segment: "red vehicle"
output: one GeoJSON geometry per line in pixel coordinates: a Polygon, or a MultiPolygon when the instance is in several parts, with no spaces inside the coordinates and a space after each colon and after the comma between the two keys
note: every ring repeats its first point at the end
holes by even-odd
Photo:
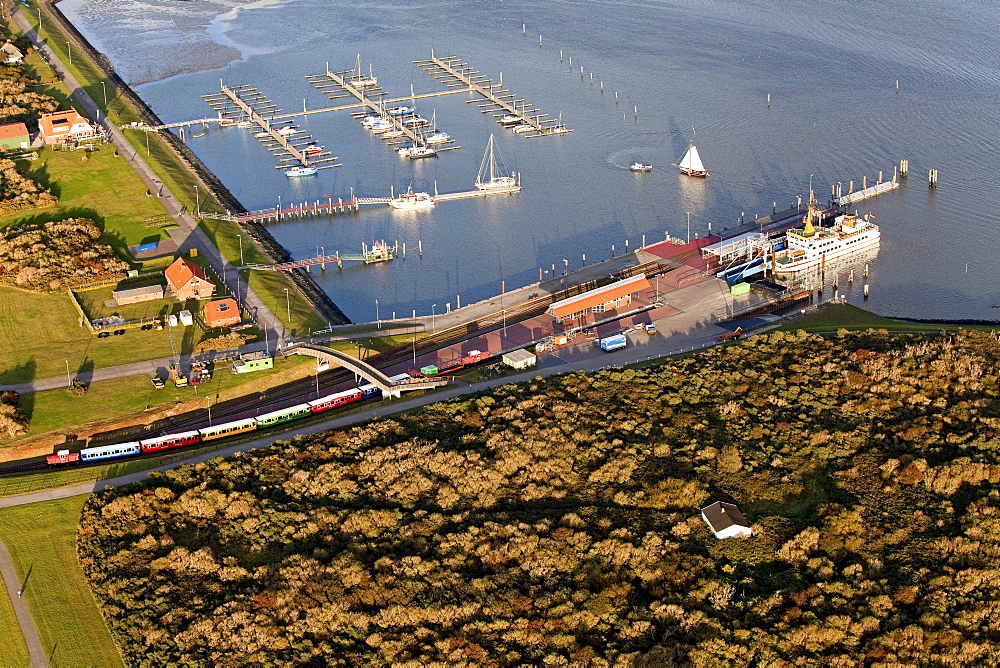
{"type": "Polygon", "coordinates": [[[159,437],[141,440],[140,447],[143,452],[149,452],[158,450],[184,446],[200,442],[202,437],[198,431],[190,431],[177,434],[171,434],[159,437]]]}
{"type": "Polygon", "coordinates": [[[316,400],[308,402],[311,413],[316,413],[332,409],[345,404],[361,399],[363,395],[361,389],[356,389],[338,393],[316,400]]]}
{"type": "Polygon", "coordinates": [[[50,466],[75,463],[80,461],[80,454],[77,452],[71,452],[68,450],[60,450],[54,455],[46,456],[46,463],[50,466]]]}

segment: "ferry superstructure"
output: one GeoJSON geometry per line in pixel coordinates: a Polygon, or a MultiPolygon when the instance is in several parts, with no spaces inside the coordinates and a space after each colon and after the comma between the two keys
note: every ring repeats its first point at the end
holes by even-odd
{"type": "Polygon", "coordinates": [[[855,214],[846,214],[836,217],[832,226],[828,227],[813,226],[813,216],[816,209],[810,206],[802,229],[791,229],[786,234],[786,249],[774,256],[773,269],[774,273],[790,273],[810,268],[843,255],[880,245],[880,228],[870,221],[868,217],[861,217],[855,214]]]}

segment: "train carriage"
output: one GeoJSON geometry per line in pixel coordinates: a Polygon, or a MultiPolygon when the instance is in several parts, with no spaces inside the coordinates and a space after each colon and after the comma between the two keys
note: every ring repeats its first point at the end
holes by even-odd
{"type": "Polygon", "coordinates": [[[381,396],[381,389],[376,385],[371,383],[367,383],[361,386],[357,389],[361,392],[361,399],[377,396],[381,396]]]}
{"type": "Polygon", "coordinates": [[[198,430],[203,441],[211,440],[225,437],[257,429],[257,422],[255,418],[249,418],[247,419],[225,423],[216,426],[198,430]]]}
{"type": "Polygon", "coordinates": [[[60,450],[55,454],[46,457],[46,463],[50,466],[75,463],[80,461],[80,454],[76,452],[71,452],[68,450],[60,450]]]}
{"type": "Polygon", "coordinates": [[[201,436],[197,430],[174,434],[170,434],[163,436],[147,439],[139,440],[142,452],[148,452],[177,447],[181,447],[197,443],[201,441],[201,436]]]}
{"type": "Polygon", "coordinates": [[[335,393],[319,399],[308,402],[311,412],[316,413],[332,409],[342,405],[356,401],[362,398],[362,392],[357,389],[335,393]]]}
{"type": "Polygon", "coordinates": [[[80,452],[80,457],[82,461],[90,461],[127,456],[137,454],[142,450],[139,442],[128,442],[83,449],[80,452]]]}
{"type": "Polygon", "coordinates": [[[311,413],[310,407],[308,403],[305,403],[265,414],[254,418],[259,427],[271,426],[300,418],[311,413]]]}

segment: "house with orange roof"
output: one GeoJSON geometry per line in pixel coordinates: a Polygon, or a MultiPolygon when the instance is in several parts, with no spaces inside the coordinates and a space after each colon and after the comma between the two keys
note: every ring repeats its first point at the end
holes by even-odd
{"type": "Polygon", "coordinates": [[[9,124],[0,125],[0,148],[13,149],[25,149],[29,147],[30,143],[30,135],[24,123],[11,123],[9,124]]]}
{"type": "Polygon", "coordinates": [[[169,292],[182,302],[188,299],[206,299],[211,297],[215,290],[215,284],[208,279],[203,269],[198,265],[185,258],[179,257],[164,272],[169,292]]]}
{"type": "Polygon", "coordinates": [[[559,322],[582,319],[589,313],[602,313],[608,310],[618,309],[631,303],[633,296],[637,296],[643,291],[651,287],[644,273],[633,277],[620,280],[605,286],[553,303],[547,312],[559,322]]]}
{"type": "Polygon", "coordinates": [[[238,305],[235,299],[231,298],[223,298],[225,299],[214,300],[207,303],[204,309],[204,317],[206,325],[210,328],[225,327],[239,324],[241,317],[238,305]]]}
{"type": "Polygon", "coordinates": [[[43,137],[45,145],[50,145],[100,136],[101,132],[75,110],[64,111],[40,114],[39,122],[39,133],[43,137]]]}

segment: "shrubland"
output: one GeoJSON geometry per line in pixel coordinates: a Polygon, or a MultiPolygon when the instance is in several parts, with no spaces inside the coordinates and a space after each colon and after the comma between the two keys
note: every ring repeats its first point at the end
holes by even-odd
{"type": "Polygon", "coordinates": [[[556,664],[595,665],[845,664],[982,664],[996,662],[1000,634],[1000,495],[998,338],[990,333],[918,336],[841,332],[833,338],[778,332],[659,365],[537,379],[340,431],[329,432],[154,475],[144,483],[94,494],[84,510],[78,534],[80,558],[125,657],[133,664],[293,665],[556,664]],[[720,541],[711,536],[698,510],[713,499],[736,502],[754,525],[753,537],[720,541]]]}

